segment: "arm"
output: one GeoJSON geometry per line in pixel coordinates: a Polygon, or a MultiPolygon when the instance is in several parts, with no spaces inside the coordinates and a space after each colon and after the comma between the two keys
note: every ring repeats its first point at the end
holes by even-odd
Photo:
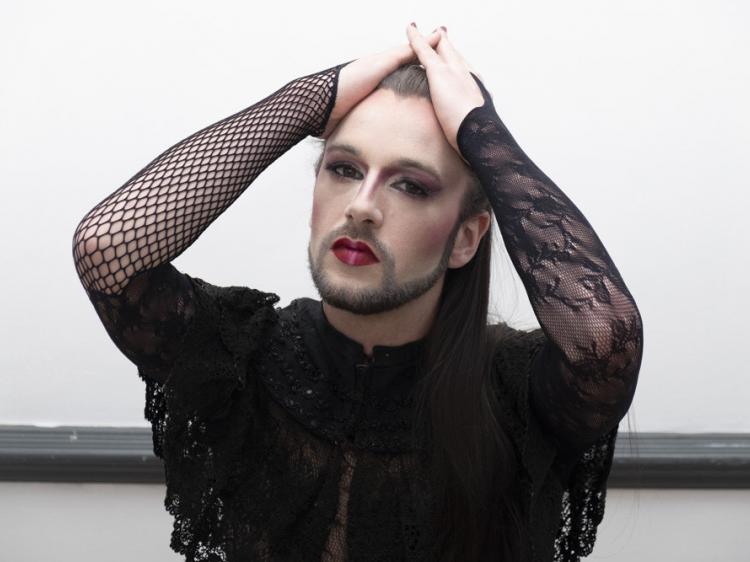
{"type": "MultiPolygon", "coordinates": [[[[73,254],[78,274],[90,299],[113,341],[126,356],[156,379],[160,377],[179,351],[182,339],[200,306],[194,279],[176,270],[170,262],[190,246],[211,223],[232,204],[262,171],[289,149],[309,134],[326,138],[348,112],[374,89],[385,76],[415,56],[409,45],[399,45],[292,81],[254,105],[199,131],[166,151],[88,213],[80,223],[73,236],[73,254]]],[[[434,33],[427,41],[434,45],[440,37],[434,33]]]]}
{"type": "Polygon", "coordinates": [[[87,294],[110,336],[121,351],[136,364],[154,372],[170,363],[178,349],[180,340],[195,311],[192,279],[178,271],[169,263],[191,245],[210,224],[234,202],[265,168],[309,134],[318,135],[324,130],[334,103],[339,71],[343,64],[293,80],[264,99],[243,110],[197,132],[170,148],[87,213],[76,229],[73,238],[73,254],[76,270],[87,294]]]}
{"type": "Polygon", "coordinates": [[[73,254],[77,271],[87,291],[94,289],[109,295],[118,295],[138,273],[174,259],[196,240],[205,229],[238,198],[264,169],[309,134],[321,134],[334,103],[339,65],[292,81],[259,102],[195,133],[164,152],[121,187],[88,212],[76,229],[73,241],[73,254]]]}
{"type": "Polygon", "coordinates": [[[522,151],[496,113],[489,93],[475,76],[484,98],[484,105],[469,111],[458,130],[457,141],[461,154],[478,176],[495,214],[506,248],[526,290],[535,314],[548,340],[534,359],[530,384],[530,405],[549,432],[569,448],[580,449],[615,427],[628,410],[633,398],[642,356],[643,340],[642,320],[633,298],[599,238],[578,208],[522,151]]]}
{"type": "MultiPolygon", "coordinates": [[[[476,174],[490,202],[511,259],[523,283],[546,340],[543,346],[537,346],[530,374],[529,403],[546,430],[568,450],[581,448],[594,442],[614,428],[630,406],[637,381],[642,355],[643,337],[641,316],[618,271],[595,232],[577,207],[522,151],[496,113],[489,93],[443,31],[434,51],[414,27],[407,26],[407,36],[428,76],[432,103],[446,138],[476,174]]],[[[530,342],[537,338],[532,332],[530,342]]]]}

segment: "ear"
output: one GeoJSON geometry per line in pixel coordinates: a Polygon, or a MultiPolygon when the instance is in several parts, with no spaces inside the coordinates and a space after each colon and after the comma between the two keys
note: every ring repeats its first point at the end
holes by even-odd
{"type": "Polygon", "coordinates": [[[487,232],[491,223],[491,217],[487,210],[466,219],[459,228],[449,260],[448,268],[459,268],[465,265],[474,257],[481,239],[487,232]]]}

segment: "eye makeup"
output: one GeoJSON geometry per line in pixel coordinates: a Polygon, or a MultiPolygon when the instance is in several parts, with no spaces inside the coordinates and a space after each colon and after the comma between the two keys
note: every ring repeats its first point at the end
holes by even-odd
{"type": "MultiPolygon", "coordinates": [[[[399,190],[412,197],[425,198],[432,196],[438,190],[417,180],[406,177],[394,178],[393,186],[400,184],[408,187],[399,190]]],[[[357,168],[346,162],[340,162],[334,161],[325,165],[325,169],[332,175],[335,181],[358,180],[361,178],[352,177],[351,173],[361,174],[357,168]]],[[[383,171],[382,174],[388,175],[388,171],[383,171]]]]}
{"type": "MultiPolygon", "coordinates": [[[[442,189],[442,181],[439,172],[432,166],[426,163],[410,158],[399,158],[383,168],[385,173],[396,173],[400,170],[407,169],[415,173],[420,177],[416,178],[428,189],[434,193],[442,189]]],[[[336,143],[326,147],[326,154],[332,153],[338,151],[346,153],[360,159],[362,158],[360,151],[350,144],[344,143],[336,143]]]]}

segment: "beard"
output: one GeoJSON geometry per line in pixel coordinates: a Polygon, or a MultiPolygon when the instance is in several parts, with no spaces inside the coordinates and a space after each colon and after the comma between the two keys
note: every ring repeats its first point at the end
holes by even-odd
{"type": "Polygon", "coordinates": [[[313,260],[311,244],[308,244],[308,266],[315,286],[322,300],[332,306],[355,314],[366,315],[381,313],[396,309],[423,295],[437,283],[448,269],[448,264],[460,224],[458,220],[448,238],[439,262],[430,272],[418,278],[403,282],[397,281],[395,273],[395,264],[391,254],[374,241],[373,237],[366,232],[358,232],[352,227],[346,228],[344,232],[333,232],[322,241],[316,260],[313,260]],[[383,270],[383,278],[379,287],[367,288],[357,288],[349,287],[342,283],[334,283],[321,265],[334,240],[343,236],[368,242],[383,257],[379,263],[383,270]]]}

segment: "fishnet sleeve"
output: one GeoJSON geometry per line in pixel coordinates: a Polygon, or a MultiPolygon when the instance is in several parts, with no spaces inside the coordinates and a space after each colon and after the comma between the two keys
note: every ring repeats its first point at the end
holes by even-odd
{"type": "Polygon", "coordinates": [[[138,365],[146,365],[153,372],[172,361],[194,312],[194,295],[191,280],[168,263],[191,245],[210,224],[234,202],[264,169],[307,135],[319,136],[324,131],[335,102],[339,72],[348,62],[291,81],[268,96],[247,108],[200,130],[168,149],[87,213],[76,228],[73,238],[73,255],[76,271],[90,300],[113,341],[126,356],[138,365]]]}
{"type": "Polygon", "coordinates": [[[618,425],[632,402],[642,358],[643,334],[641,317],[634,300],[601,241],[579,209],[525,154],[497,115],[490,95],[478,78],[474,76],[484,96],[484,105],[471,110],[459,127],[456,140],[461,153],[478,177],[491,204],[507,250],[529,297],[531,305],[547,340],[536,355],[530,382],[530,403],[545,428],[567,452],[584,450],[618,425]]]}

